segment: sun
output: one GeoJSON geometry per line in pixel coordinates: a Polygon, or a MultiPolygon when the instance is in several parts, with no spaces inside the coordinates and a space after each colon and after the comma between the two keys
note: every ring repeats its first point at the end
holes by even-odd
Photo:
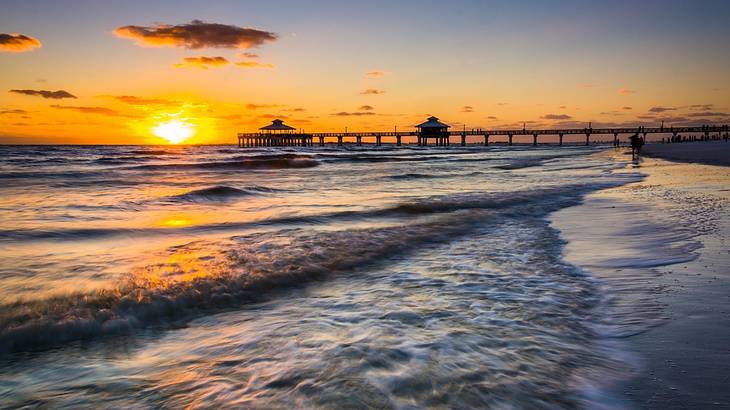
{"type": "Polygon", "coordinates": [[[173,144],[177,144],[191,137],[194,133],[194,129],[192,125],[188,123],[175,119],[157,124],[152,130],[155,135],[164,139],[173,144]]]}

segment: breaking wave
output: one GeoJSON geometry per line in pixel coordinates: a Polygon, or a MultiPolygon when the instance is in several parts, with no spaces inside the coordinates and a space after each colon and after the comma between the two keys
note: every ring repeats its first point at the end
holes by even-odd
{"type": "Polygon", "coordinates": [[[286,231],[282,242],[281,233],[263,233],[234,237],[223,243],[192,242],[173,250],[191,258],[185,263],[176,258],[174,264],[153,264],[131,273],[116,287],[89,293],[78,293],[40,300],[24,300],[0,306],[0,352],[41,349],[79,339],[92,339],[104,335],[124,333],[154,325],[164,325],[221,309],[241,306],[273,291],[302,285],[335,274],[353,270],[368,264],[385,262],[394,255],[406,253],[427,243],[444,243],[460,237],[476,228],[491,224],[499,224],[512,217],[541,217],[552,211],[579,203],[582,193],[604,187],[596,184],[507,193],[460,195],[431,198],[368,213],[372,215],[387,213],[443,213],[426,221],[389,227],[321,232],[292,228],[286,231]]]}

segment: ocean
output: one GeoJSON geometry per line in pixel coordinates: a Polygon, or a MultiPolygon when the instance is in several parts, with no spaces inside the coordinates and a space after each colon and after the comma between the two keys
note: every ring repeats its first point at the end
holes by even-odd
{"type": "MultiPolygon", "coordinates": [[[[641,169],[600,154],[605,148],[578,146],[494,146],[487,147],[412,147],[238,148],[225,146],[0,146],[0,407],[180,408],[185,407],[310,408],[573,408],[621,405],[607,391],[612,382],[628,377],[633,360],[622,344],[620,335],[633,334],[662,318],[649,303],[639,310],[617,303],[611,289],[636,277],[611,279],[565,258],[567,240],[549,217],[582,204],[586,197],[609,189],[626,189],[644,178],[641,169]]],[[[655,228],[657,243],[666,253],[651,253],[659,265],[692,259],[694,249],[684,231],[655,228]]],[[[629,247],[617,247],[603,239],[584,249],[569,248],[589,261],[598,259],[639,269],[647,262],[629,247]]],[[[613,205],[602,203],[594,226],[612,226],[622,218],[605,218],[613,205]]],[[[594,239],[591,223],[571,234],[594,239]]]]}

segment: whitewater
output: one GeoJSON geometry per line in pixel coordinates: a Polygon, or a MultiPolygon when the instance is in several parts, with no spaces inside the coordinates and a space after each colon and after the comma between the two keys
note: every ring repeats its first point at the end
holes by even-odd
{"type": "MultiPolygon", "coordinates": [[[[587,195],[640,182],[644,175],[590,147],[355,147],[238,149],[228,146],[143,147],[139,146],[0,146],[0,407],[110,407],[119,408],[235,406],[253,408],[576,408],[615,404],[605,391],[613,381],[627,377],[633,361],[620,342],[621,335],[636,333],[656,320],[656,309],[625,309],[613,317],[606,278],[564,260],[565,239],[551,223],[549,215],[581,204],[587,195]]],[[[665,260],[692,261],[695,248],[681,230],[661,227],[661,240],[685,244],[666,250],[665,260]]]]}

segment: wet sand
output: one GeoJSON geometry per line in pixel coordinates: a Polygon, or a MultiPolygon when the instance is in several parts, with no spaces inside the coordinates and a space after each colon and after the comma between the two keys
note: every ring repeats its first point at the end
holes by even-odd
{"type": "Polygon", "coordinates": [[[698,163],[702,164],[730,166],[730,142],[716,141],[709,141],[707,142],[677,143],[667,144],[650,144],[645,146],[642,150],[642,155],[649,157],[660,158],[678,162],[698,163]]]}
{"type": "MultiPolygon", "coordinates": [[[[567,241],[565,257],[604,283],[608,297],[606,332],[627,350],[626,368],[627,379],[614,386],[610,407],[671,409],[730,408],[730,371],[726,368],[730,360],[730,292],[729,251],[730,225],[727,210],[730,199],[730,168],[645,158],[629,168],[646,174],[647,178],[642,182],[589,195],[583,205],[560,211],[553,215],[553,224],[567,241]]],[[[730,148],[730,144],[708,142],[651,146],[650,152],[672,153],[686,162],[703,152],[714,152],[706,161],[718,160],[719,145],[730,148]]]]}

